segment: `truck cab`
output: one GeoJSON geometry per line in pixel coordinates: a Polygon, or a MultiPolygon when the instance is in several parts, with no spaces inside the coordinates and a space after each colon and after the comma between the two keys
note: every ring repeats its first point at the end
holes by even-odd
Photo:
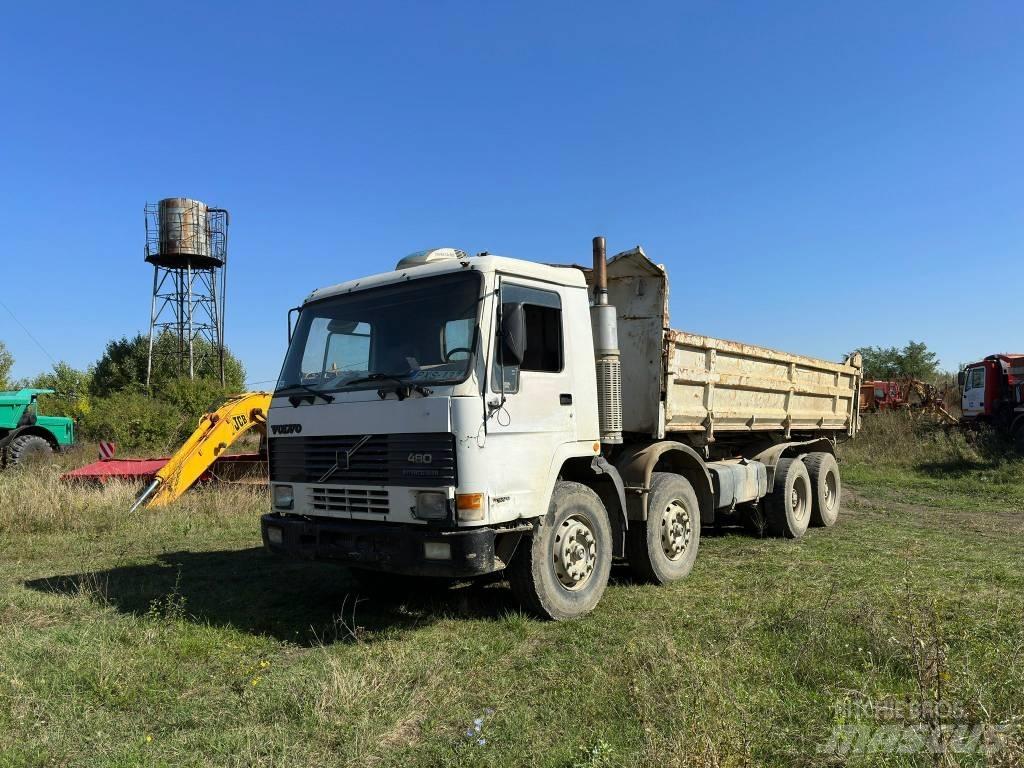
{"type": "MultiPolygon", "coordinates": [[[[315,291],[302,306],[268,416],[268,450],[275,509],[291,520],[316,517],[328,525],[317,534],[316,547],[342,552],[354,564],[428,575],[466,576],[493,571],[526,520],[547,507],[554,477],[567,459],[591,460],[600,453],[592,344],[589,324],[566,322],[566,317],[589,317],[589,297],[583,274],[577,269],[542,265],[494,256],[469,257],[452,249],[409,257],[396,271],[315,291]]],[[[300,528],[281,528],[269,538],[296,535],[304,542],[300,528]]]]}
{"type": "Polygon", "coordinates": [[[996,354],[965,366],[959,375],[961,394],[962,419],[967,422],[989,423],[1013,438],[1024,443],[1024,354],[996,354]]]}

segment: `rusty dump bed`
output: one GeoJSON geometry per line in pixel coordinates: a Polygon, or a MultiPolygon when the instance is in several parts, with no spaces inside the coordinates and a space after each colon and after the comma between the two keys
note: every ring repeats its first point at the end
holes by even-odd
{"type": "Polygon", "coordinates": [[[669,328],[667,275],[662,267],[650,261],[639,247],[614,257],[608,264],[609,300],[616,308],[622,368],[623,431],[660,437],[685,434],[691,439],[713,441],[724,433],[778,433],[784,437],[799,434],[853,435],[857,427],[857,401],[861,375],[859,354],[838,363],[675,330],[669,328]]]}

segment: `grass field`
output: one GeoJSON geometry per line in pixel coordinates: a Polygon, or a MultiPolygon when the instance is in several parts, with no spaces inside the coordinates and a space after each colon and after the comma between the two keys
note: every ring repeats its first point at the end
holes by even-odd
{"type": "Polygon", "coordinates": [[[126,516],[134,489],[72,490],[58,484],[56,469],[0,474],[0,765],[360,765],[729,766],[756,765],[1020,765],[1024,755],[1024,462],[1000,458],[999,446],[895,418],[878,419],[843,451],[844,513],[836,529],[811,531],[801,542],[757,538],[738,528],[706,533],[693,575],[663,589],[634,584],[622,569],[596,612],[584,620],[558,625],[521,616],[502,582],[401,596],[378,596],[339,568],[277,561],[259,550],[258,515],[267,504],[264,493],[238,487],[195,492],[168,509],[126,516]],[[954,740],[938,738],[938,754],[902,754],[878,741],[866,752],[835,735],[918,722],[906,709],[931,701],[923,725],[996,726],[1001,735],[988,756],[958,752],[954,740]]]}

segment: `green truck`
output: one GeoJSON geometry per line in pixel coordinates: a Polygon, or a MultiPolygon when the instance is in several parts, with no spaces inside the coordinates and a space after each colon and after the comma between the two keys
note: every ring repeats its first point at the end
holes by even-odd
{"type": "Polygon", "coordinates": [[[37,399],[40,395],[55,394],[53,389],[26,388],[16,391],[0,391],[0,466],[10,467],[47,457],[54,452],[65,450],[74,444],[74,423],[69,417],[39,415],[37,399]]]}

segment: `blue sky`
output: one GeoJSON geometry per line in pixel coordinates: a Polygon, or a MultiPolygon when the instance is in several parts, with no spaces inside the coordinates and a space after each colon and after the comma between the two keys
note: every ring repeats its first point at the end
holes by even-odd
{"type": "MultiPolygon", "coordinates": [[[[1024,7],[1021,3],[382,3],[66,4],[7,3],[0,32],[6,70],[0,82],[0,257],[4,302],[53,357],[82,367],[97,359],[109,338],[146,329],[152,273],[143,260],[143,204],[168,196],[191,196],[231,209],[232,219],[226,338],[255,382],[275,378],[284,352],[286,311],[315,287],[383,270],[411,251],[443,244],[548,262],[587,261],[591,236],[605,234],[612,253],[638,244],[670,270],[674,327],[835,359],[856,346],[925,340],[949,368],[996,351],[1023,350],[1020,286],[1024,235],[1024,7]]],[[[0,337],[16,355],[18,377],[50,367],[48,358],[0,307],[0,337]]]]}

